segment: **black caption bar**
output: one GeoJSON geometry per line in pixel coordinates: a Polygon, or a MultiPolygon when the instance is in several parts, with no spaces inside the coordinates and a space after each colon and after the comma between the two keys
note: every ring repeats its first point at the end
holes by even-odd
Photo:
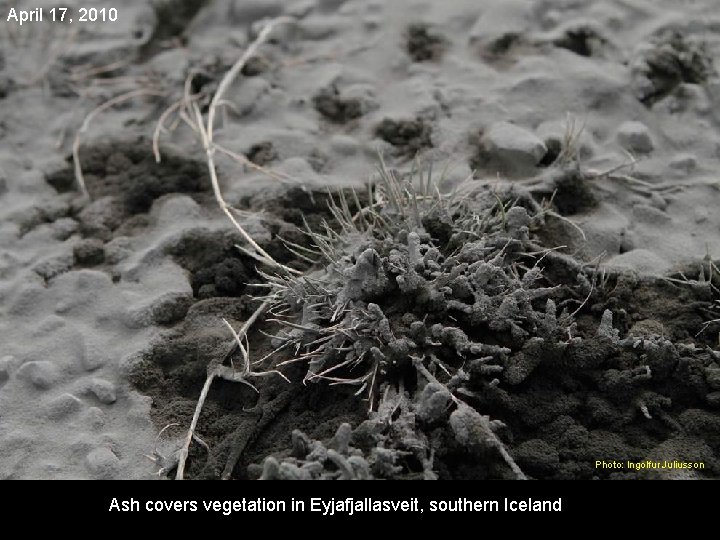
{"type": "Polygon", "coordinates": [[[3,497],[3,505],[9,516],[16,509],[38,506],[49,520],[53,515],[66,518],[81,509],[84,518],[101,519],[105,523],[178,523],[227,522],[241,520],[246,524],[255,521],[297,524],[302,521],[331,522],[339,519],[366,520],[388,519],[424,522],[463,518],[502,519],[523,520],[532,523],[560,522],[572,518],[596,520],[604,512],[625,512],[656,514],[671,503],[673,513],[684,512],[696,514],[709,509],[710,499],[703,494],[714,485],[706,482],[465,482],[271,482],[83,482],[45,481],[4,483],[4,493],[13,497],[3,497]]]}

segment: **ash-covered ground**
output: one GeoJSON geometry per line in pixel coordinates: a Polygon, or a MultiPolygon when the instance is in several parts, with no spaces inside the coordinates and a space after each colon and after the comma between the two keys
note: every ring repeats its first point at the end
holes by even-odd
{"type": "Polygon", "coordinates": [[[96,1],[91,23],[73,1],[64,21],[47,1],[0,3],[0,462],[0,478],[174,478],[184,440],[208,374],[219,373],[206,396],[185,465],[185,478],[314,478],[463,479],[718,478],[720,471],[720,192],[716,171],[720,157],[719,13],[713,1],[567,0],[420,1],[324,0],[96,1]],[[43,20],[19,23],[10,11],[43,7],[43,20]],[[703,464],[703,468],[630,468],[629,463],[703,464]],[[255,314],[260,314],[238,346],[223,319],[237,332],[255,314]],[[254,48],[229,86],[221,82],[247,49],[254,48]],[[216,187],[245,235],[221,211],[216,187]],[[597,462],[622,462],[623,468],[598,467],[597,462]],[[202,130],[214,115],[210,141],[202,130]],[[263,26],[284,16],[267,36],[263,26]]]}

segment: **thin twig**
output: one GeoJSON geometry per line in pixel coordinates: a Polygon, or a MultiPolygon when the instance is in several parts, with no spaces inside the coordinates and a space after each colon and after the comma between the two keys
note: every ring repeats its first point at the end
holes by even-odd
{"type": "Polygon", "coordinates": [[[199,130],[202,143],[206,153],[208,169],[214,194],[217,202],[221,209],[244,238],[268,264],[281,268],[285,271],[292,274],[300,274],[300,272],[277,262],[261,247],[254,240],[244,229],[232,214],[230,207],[226,202],[223,197],[220,187],[214,160],[215,149],[212,145],[210,133],[203,124],[201,113],[196,103],[193,101],[192,106],[196,119],[199,130]]]}
{"type": "MultiPolygon", "coordinates": [[[[176,474],[176,480],[182,480],[184,476],[185,464],[188,456],[190,444],[195,436],[195,432],[199,418],[213,380],[218,376],[226,379],[230,378],[222,375],[224,372],[220,369],[226,366],[219,365],[209,373],[201,391],[189,429],[185,438],[184,444],[179,453],[177,473],[176,474]]],[[[250,328],[259,317],[269,306],[270,302],[266,300],[261,304],[245,322],[239,331],[233,334],[239,344],[241,345],[240,338],[246,336],[250,328]]],[[[249,358],[246,365],[249,372],[249,358]]]]}
{"type": "Polygon", "coordinates": [[[270,170],[255,163],[245,156],[245,155],[234,152],[217,144],[214,145],[215,149],[235,160],[278,181],[282,182],[286,181],[294,183],[300,183],[300,181],[284,173],[270,170]]]}
{"type": "Polygon", "coordinates": [[[257,37],[248,47],[238,60],[225,75],[219,84],[215,94],[212,99],[208,111],[207,132],[209,136],[209,142],[212,143],[213,139],[214,121],[216,110],[218,103],[222,100],[225,93],[239,74],[249,59],[255,55],[258,48],[268,40],[273,29],[280,24],[294,22],[294,19],[289,17],[278,17],[268,22],[263,28],[257,37]]]}
{"type": "Polygon", "coordinates": [[[186,436],[184,444],[179,453],[178,465],[175,480],[183,480],[186,460],[189,452],[189,448],[194,436],[195,431],[200,415],[203,406],[212,383],[216,375],[215,370],[208,375],[208,376],[203,386],[191,423],[190,427],[186,436]]]}

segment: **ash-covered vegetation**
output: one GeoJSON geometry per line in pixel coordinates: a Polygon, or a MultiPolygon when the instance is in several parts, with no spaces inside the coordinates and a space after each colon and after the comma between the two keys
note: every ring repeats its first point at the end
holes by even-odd
{"type": "MultiPolygon", "coordinates": [[[[323,261],[316,270],[303,276],[266,276],[272,287],[270,319],[281,327],[272,340],[278,367],[304,365],[304,385],[350,386],[369,414],[359,425],[341,424],[333,437],[320,441],[298,430],[288,435],[288,452],[277,452],[249,470],[262,478],[572,478],[645,477],[653,473],[628,470],[608,471],[594,467],[597,460],[640,461],[653,458],[704,462],[707,476],[719,473],[720,423],[714,410],[720,403],[720,354],[708,331],[716,292],[711,280],[649,281],[598,271],[534,243],[533,231],[542,226],[544,215],[529,197],[512,191],[498,192],[477,189],[450,198],[435,194],[430,176],[402,179],[383,169],[374,205],[363,207],[343,195],[330,204],[339,227],[310,234],[314,252],[304,247],[301,255],[323,261]],[[681,325],[666,330],[661,320],[672,295],[682,295],[688,300],[681,325]],[[651,305],[635,306],[626,293],[631,286],[650,295],[651,305]]],[[[718,269],[710,260],[704,275],[718,269]]]]}

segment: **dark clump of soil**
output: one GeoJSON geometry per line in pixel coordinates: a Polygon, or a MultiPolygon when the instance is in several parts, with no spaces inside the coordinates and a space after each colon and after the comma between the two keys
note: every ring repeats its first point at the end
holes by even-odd
{"type": "Polygon", "coordinates": [[[312,101],[315,108],[322,116],[333,122],[342,124],[358,118],[363,115],[363,108],[361,100],[357,98],[350,98],[341,96],[337,87],[333,85],[332,87],[322,89],[313,97],[312,101]]]}
{"type": "Polygon", "coordinates": [[[407,33],[406,49],[413,61],[418,62],[436,60],[440,59],[447,45],[446,39],[431,30],[430,25],[419,23],[408,26],[407,33]]]}
{"type": "Polygon", "coordinates": [[[260,75],[268,71],[270,67],[270,62],[263,56],[254,55],[250,57],[241,70],[241,74],[246,77],[252,77],[260,75]]]}
{"type": "Polygon", "coordinates": [[[221,231],[211,231],[204,229],[199,229],[187,233],[167,250],[181,266],[190,272],[190,280],[194,295],[198,298],[223,297],[237,297],[244,293],[247,285],[258,277],[254,261],[242,255],[235,245],[243,243],[239,236],[221,231]]]}
{"type": "Polygon", "coordinates": [[[548,167],[554,163],[560,155],[562,151],[562,142],[555,138],[550,138],[544,141],[547,148],[547,151],[541,160],[538,164],[538,166],[543,167],[548,167]]]}
{"type": "MultiPolygon", "coordinates": [[[[283,222],[293,226],[297,229],[305,229],[307,225],[311,231],[317,232],[322,231],[324,222],[331,226],[335,225],[333,215],[330,209],[331,195],[326,191],[312,191],[299,187],[291,187],[274,196],[269,198],[264,197],[252,200],[244,200],[242,205],[263,210],[277,217],[283,222]]],[[[348,201],[354,201],[349,203],[351,209],[355,210],[354,198],[357,197],[361,205],[368,205],[368,195],[363,189],[354,193],[349,188],[342,193],[348,201]]],[[[336,192],[333,196],[335,201],[338,202],[339,197],[336,192]]],[[[285,233],[290,233],[289,229],[285,227],[285,233]]],[[[296,238],[300,238],[296,234],[292,235],[296,238]]],[[[305,244],[307,240],[298,243],[305,244]]]]}
{"type": "MultiPolygon", "coordinates": [[[[173,193],[186,193],[191,194],[207,191],[210,185],[205,164],[182,157],[170,155],[164,156],[161,163],[156,163],[152,153],[150,143],[145,140],[135,143],[118,142],[91,146],[83,149],[81,153],[81,162],[85,183],[91,198],[95,200],[108,196],[121,200],[128,214],[133,215],[148,212],[154,200],[163,195],[173,193]]],[[[46,176],[46,181],[59,192],[68,192],[77,188],[73,165],[69,157],[69,166],[46,176]]]]}
{"type": "MultiPolygon", "coordinates": [[[[166,249],[189,274],[194,296],[199,299],[215,297],[237,297],[261,291],[255,288],[248,289],[248,285],[262,283],[263,279],[257,271],[258,262],[242,253],[236,246],[244,244],[244,240],[234,231],[216,231],[205,229],[197,229],[186,233],[166,249]]],[[[257,238],[259,245],[276,261],[298,269],[307,268],[307,261],[299,260],[288,248],[286,242],[309,248],[312,244],[310,236],[305,232],[306,226],[315,231],[323,231],[323,222],[333,224],[329,192],[314,192],[297,187],[286,188],[269,198],[265,193],[252,200],[241,200],[238,208],[250,208],[260,212],[262,223],[269,233],[269,238],[257,238]]],[[[359,201],[367,201],[367,195],[357,194],[359,201]]],[[[349,201],[353,194],[348,190],[345,195],[349,201]]]]}
{"type": "Polygon", "coordinates": [[[607,285],[611,293],[606,300],[606,305],[613,310],[624,310],[627,315],[618,326],[621,333],[632,331],[632,327],[639,321],[654,320],[660,324],[660,334],[674,342],[693,342],[700,346],[717,346],[717,335],[713,336],[712,332],[698,333],[705,321],[712,317],[709,309],[712,299],[712,291],[708,288],[698,288],[676,284],[663,279],[640,278],[629,276],[624,276],[607,285]]]}
{"type": "Polygon", "coordinates": [[[150,55],[158,51],[165,41],[175,38],[181,37],[190,23],[208,1],[209,0],[158,0],[151,3],[155,12],[156,18],[156,24],[151,35],[145,45],[143,53],[146,55],[150,55]]]}
{"type": "Polygon", "coordinates": [[[714,71],[713,60],[705,44],[701,42],[689,41],[682,33],[675,31],[662,33],[655,41],[654,47],[640,58],[634,71],[635,86],[638,99],[649,107],[670,94],[683,83],[703,84],[714,71]]]}
{"type": "Polygon", "coordinates": [[[199,163],[171,157],[165,162],[166,166],[156,170],[154,175],[143,175],[140,171],[145,170],[152,161],[148,160],[130,169],[126,172],[129,182],[124,199],[129,212],[133,214],[147,211],[155,200],[162,195],[173,193],[194,193],[206,190],[209,185],[209,180],[206,174],[206,167],[199,163]]]}
{"type": "Polygon", "coordinates": [[[375,129],[375,135],[385,141],[396,147],[401,154],[412,157],[418,152],[423,149],[432,147],[431,133],[432,131],[430,124],[421,118],[396,120],[385,117],[375,129]]]}
{"type": "Polygon", "coordinates": [[[555,46],[569,50],[581,56],[590,57],[596,55],[599,51],[608,41],[594,29],[588,26],[580,26],[566,30],[562,36],[552,41],[555,46]]]}
{"type": "Polygon", "coordinates": [[[522,43],[521,35],[513,32],[508,32],[503,35],[489,44],[485,53],[485,57],[498,57],[509,53],[514,48],[522,43]]]}
{"type": "Polygon", "coordinates": [[[278,158],[278,154],[271,141],[264,141],[252,145],[245,155],[252,162],[260,166],[264,166],[277,159],[278,158]]]}
{"type": "Polygon", "coordinates": [[[208,92],[208,90],[214,90],[214,88],[209,88],[210,85],[215,85],[217,78],[215,72],[211,73],[204,71],[199,71],[192,74],[190,81],[190,87],[193,94],[199,94],[203,92],[208,92]]]}
{"type": "Polygon", "coordinates": [[[599,201],[596,195],[592,190],[588,180],[578,168],[574,168],[560,172],[555,179],[554,184],[554,193],[553,202],[561,215],[573,215],[584,212],[597,206],[599,201]]]}
{"type": "Polygon", "coordinates": [[[497,69],[503,70],[508,68],[515,64],[519,57],[532,52],[536,52],[536,45],[525,40],[522,35],[514,32],[507,32],[478,48],[478,52],[483,61],[491,65],[497,69]]]}

